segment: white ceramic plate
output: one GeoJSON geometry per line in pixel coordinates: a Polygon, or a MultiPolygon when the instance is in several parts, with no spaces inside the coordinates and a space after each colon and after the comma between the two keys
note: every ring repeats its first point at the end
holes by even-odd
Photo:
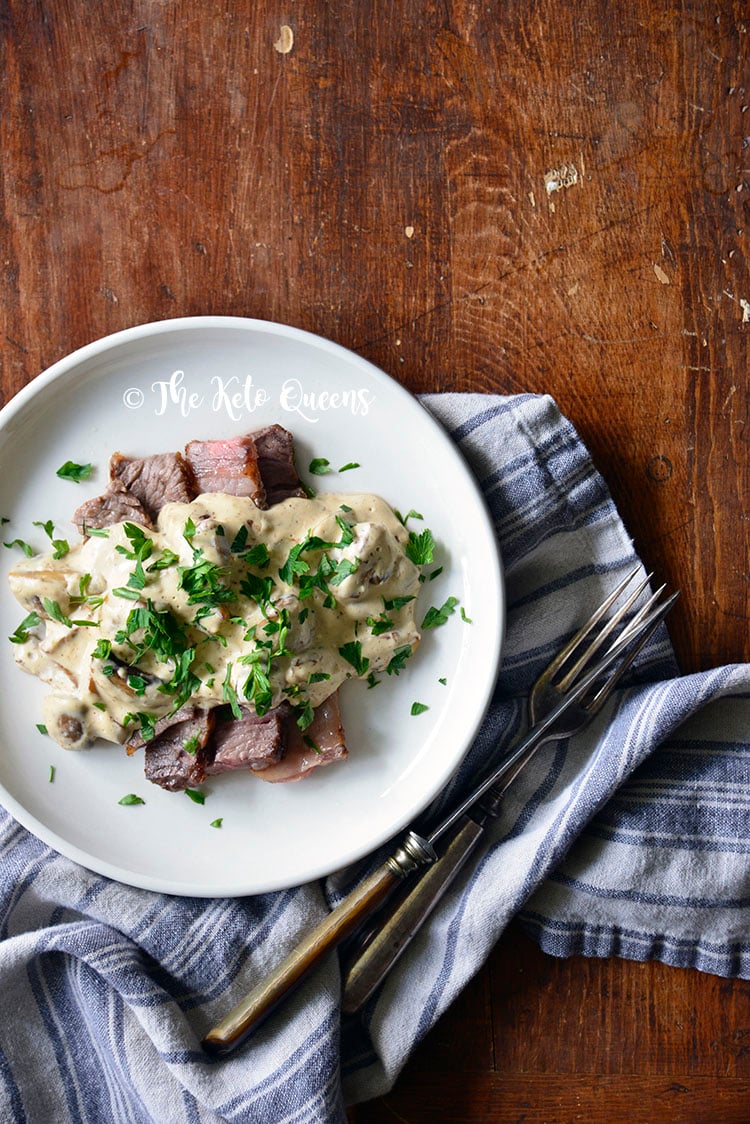
{"type": "Polygon", "coordinates": [[[87,751],[65,751],[35,729],[45,686],[15,667],[12,644],[4,641],[24,616],[4,580],[19,548],[1,551],[3,593],[0,599],[3,698],[0,704],[0,801],[27,829],[64,854],[91,869],[128,884],[169,893],[202,896],[234,896],[274,890],[323,876],[363,856],[407,824],[442,787],[471,743],[490,698],[497,671],[504,625],[502,576],[493,531],[474,480],[448,437],[412,395],[356,354],[308,333],[264,321],[204,316],[132,328],[86,346],[40,375],[0,412],[0,515],[11,521],[1,528],[6,542],[18,537],[46,550],[46,535],[32,521],[54,519],[59,537],[77,538],[69,519],[76,506],[105,487],[109,455],[116,449],[136,455],[181,448],[189,439],[228,436],[277,421],[295,434],[298,467],[317,490],[375,492],[401,511],[418,510],[438,542],[443,575],[422,587],[420,612],[452,595],[459,598],[470,624],[456,611],[445,626],[429,631],[405,671],[372,690],[357,682],[342,689],[342,707],[350,754],[347,762],[320,769],[297,784],[267,784],[249,775],[210,778],[203,807],[145,781],[140,755],[128,757],[122,748],[99,744],[87,751]],[[94,477],[79,485],[58,478],[55,471],[67,460],[94,463],[94,477]],[[354,461],[362,466],[339,474],[309,477],[306,470],[312,457],[326,457],[335,469],[354,461]],[[144,797],[145,805],[121,806],[117,801],[131,791],[144,797]],[[409,712],[415,700],[430,708],[416,717],[409,712]]]}

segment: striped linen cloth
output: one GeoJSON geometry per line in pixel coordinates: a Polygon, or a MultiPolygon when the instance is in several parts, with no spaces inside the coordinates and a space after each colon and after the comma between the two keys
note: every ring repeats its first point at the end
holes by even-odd
{"type": "MultiPolygon", "coordinates": [[[[750,668],[738,665],[680,677],[664,628],[650,642],[621,690],[587,732],[541,750],[535,766],[515,783],[476,863],[452,890],[362,1016],[341,1021],[337,959],[333,956],[239,1051],[222,1062],[206,1058],[199,1045],[202,1036],[291,945],[383,855],[322,883],[244,899],[210,900],[168,897],[115,884],[59,856],[0,811],[0,997],[0,1117],[2,1121],[186,1124],[229,1120],[267,1124],[344,1124],[345,1105],[387,1092],[414,1046],[483,962],[508,921],[516,914],[550,954],[654,958],[723,975],[750,976],[750,668]]],[[[423,404],[442,422],[475,470],[496,527],[505,567],[509,615],[503,669],[484,725],[444,800],[454,799],[485,761],[523,729],[526,697],[535,678],[564,640],[637,560],[611,499],[576,432],[549,398],[526,395],[509,398],[454,394],[426,397],[423,404]]]]}

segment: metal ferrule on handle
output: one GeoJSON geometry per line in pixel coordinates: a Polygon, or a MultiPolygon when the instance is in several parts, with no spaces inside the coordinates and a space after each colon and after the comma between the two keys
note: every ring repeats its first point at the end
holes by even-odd
{"type": "Polygon", "coordinates": [[[436,858],[436,853],[429,843],[413,832],[409,832],[394,853],[311,931],[285,958],[270,975],[265,978],[204,1037],[202,1044],[208,1054],[220,1056],[228,1053],[242,1042],[302,981],[321,961],[325,955],[359,927],[387,897],[406,875],[436,858]]]}
{"type": "Polygon", "coordinates": [[[342,1009],[346,1015],[358,1011],[370,997],[409,945],[412,939],[448,889],[475,849],[483,833],[483,825],[467,815],[459,824],[437,860],[420,873],[415,886],[410,880],[404,884],[405,896],[390,910],[385,923],[380,923],[376,916],[372,932],[364,935],[344,973],[342,1009]]]}
{"type": "Polygon", "coordinates": [[[342,1008],[345,1015],[358,1012],[380,985],[407,949],[476,849],[483,835],[486,819],[497,815],[503,795],[542,743],[539,739],[524,742],[522,754],[514,753],[506,763],[505,768],[471,815],[465,814],[452,831],[447,844],[443,841],[437,860],[408,881],[385,907],[386,915],[383,920],[379,911],[371,932],[366,931],[358,937],[345,969],[342,1008]]]}

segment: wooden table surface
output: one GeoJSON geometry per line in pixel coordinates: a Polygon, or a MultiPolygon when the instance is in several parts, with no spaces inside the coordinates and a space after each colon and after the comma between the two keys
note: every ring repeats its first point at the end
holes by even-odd
{"type": "MultiPolygon", "coordinates": [[[[750,9],[738,0],[556,0],[329,0],[119,0],[1,0],[0,5],[0,303],[3,400],[78,345],[139,322],[210,312],[283,321],[330,337],[378,364],[410,389],[550,392],[582,433],[648,566],[684,594],[669,627],[684,671],[749,658],[748,343],[750,336],[750,9]]],[[[697,973],[618,961],[553,961],[512,928],[476,979],[431,1033],[386,1099],[351,1112],[356,1124],[499,1121],[744,1122],[750,1119],[750,986],[697,973]]]]}

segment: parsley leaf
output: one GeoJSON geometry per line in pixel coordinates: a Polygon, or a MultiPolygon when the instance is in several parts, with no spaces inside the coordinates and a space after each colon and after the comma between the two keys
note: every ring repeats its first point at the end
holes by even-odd
{"type": "Polygon", "coordinates": [[[395,650],[394,654],[386,668],[386,673],[390,675],[394,674],[397,675],[403,670],[406,660],[412,655],[412,649],[410,645],[405,645],[395,650]]]}
{"type": "Polygon", "coordinates": [[[38,521],[34,521],[32,525],[41,527],[45,532],[51,541],[53,548],[53,559],[60,559],[68,553],[70,548],[67,540],[54,538],[54,523],[51,519],[44,522],[38,521]]]}
{"type": "Polygon", "coordinates": [[[29,631],[37,626],[41,623],[41,619],[36,612],[31,611],[21,622],[9,638],[11,643],[20,644],[25,643],[28,638],[29,631]]]}
{"type": "Polygon", "coordinates": [[[35,553],[32,546],[20,538],[17,538],[9,542],[4,542],[4,547],[11,548],[17,545],[27,557],[32,557],[35,553]]]}
{"type": "Polygon", "coordinates": [[[314,458],[309,465],[309,470],[312,475],[324,475],[329,473],[332,471],[329,460],[325,458],[314,458]]]}
{"type": "Polygon", "coordinates": [[[369,666],[369,659],[362,656],[360,641],[351,641],[339,648],[339,654],[349,663],[353,666],[358,676],[363,676],[366,672],[369,666]]]}
{"type": "Polygon", "coordinates": [[[428,528],[418,534],[412,531],[406,544],[405,549],[406,556],[416,565],[420,566],[432,563],[434,554],[435,541],[428,528]]]}
{"type": "Polygon", "coordinates": [[[230,681],[232,666],[231,660],[227,664],[225,679],[222,686],[222,696],[224,701],[229,703],[234,718],[239,719],[243,716],[239,705],[236,691],[230,681]]]}
{"type": "Polygon", "coordinates": [[[432,607],[429,608],[422,623],[422,628],[426,629],[438,627],[446,623],[449,617],[455,610],[458,603],[458,599],[452,596],[447,598],[440,608],[432,607]]]}
{"type": "Polygon", "coordinates": [[[59,478],[69,480],[73,482],[78,483],[90,477],[92,473],[93,468],[92,464],[81,464],[68,460],[61,467],[57,469],[56,474],[59,478]]]}

